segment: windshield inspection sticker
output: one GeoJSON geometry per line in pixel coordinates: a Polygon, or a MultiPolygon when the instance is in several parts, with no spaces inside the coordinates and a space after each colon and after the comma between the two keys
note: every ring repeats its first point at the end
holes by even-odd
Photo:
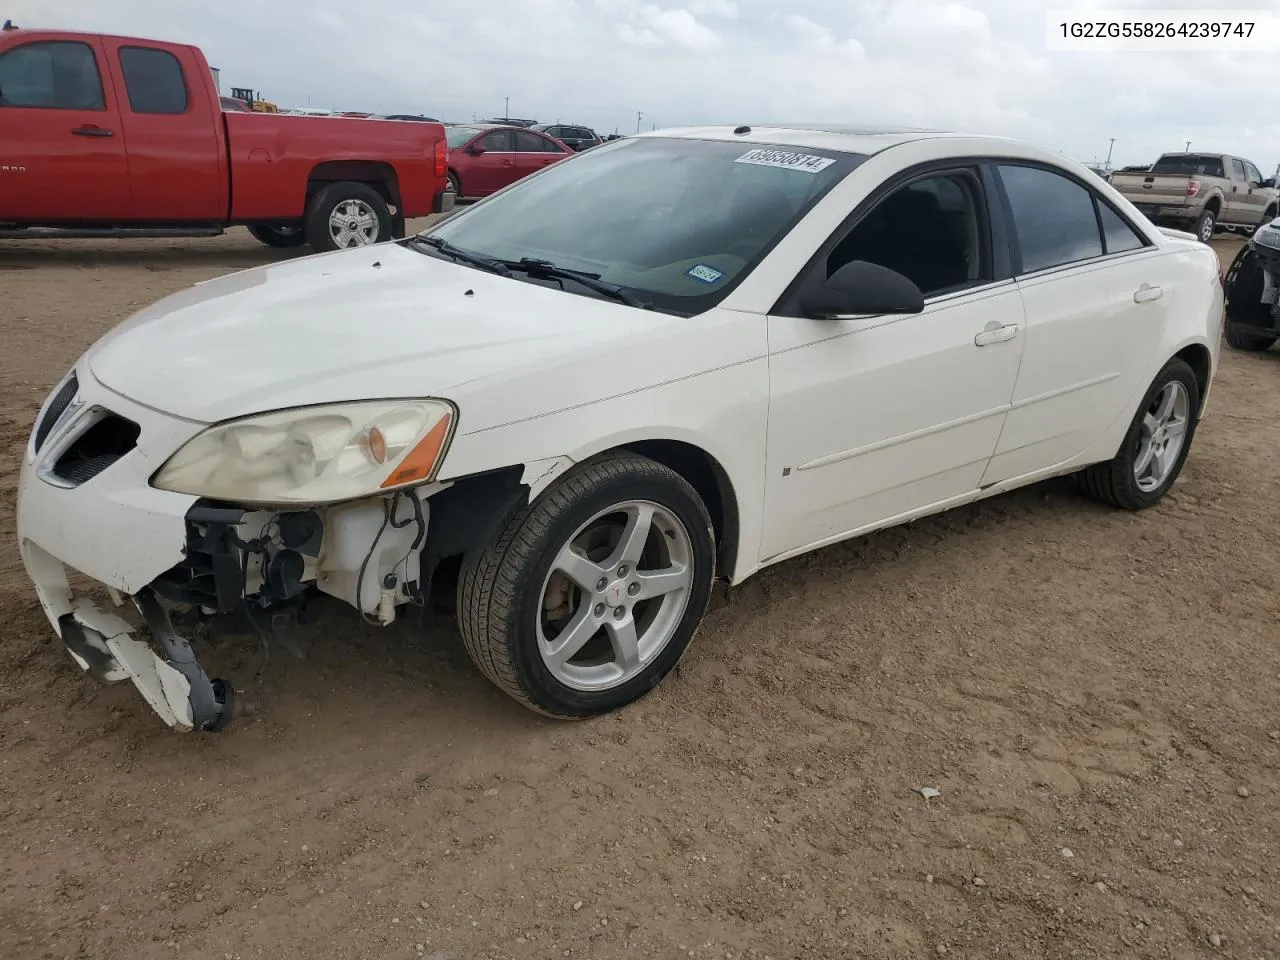
{"type": "Polygon", "coordinates": [[[712,284],[719,280],[724,274],[720,271],[706,264],[700,263],[686,271],[686,275],[694,279],[708,284],[712,284]]]}
{"type": "Polygon", "coordinates": [[[812,174],[822,171],[835,162],[834,159],[813,155],[795,153],[773,149],[756,149],[747,152],[733,162],[797,170],[812,174]]]}

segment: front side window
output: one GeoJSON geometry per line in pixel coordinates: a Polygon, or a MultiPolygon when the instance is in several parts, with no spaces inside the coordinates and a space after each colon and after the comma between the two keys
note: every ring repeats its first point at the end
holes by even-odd
{"type": "Polygon", "coordinates": [[[17,107],[86,110],[101,110],[105,108],[103,89],[95,57],[90,46],[81,42],[53,41],[49,42],[35,42],[11,49],[0,56],[0,107],[17,107]]]}
{"type": "Polygon", "coordinates": [[[1247,180],[1254,183],[1261,183],[1263,178],[1258,169],[1253,163],[1246,161],[1244,163],[1247,180]]]}
{"type": "Polygon", "coordinates": [[[430,234],[466,251],[509,262],[531,257],[587,273],[627,290],[660,309],[683,314],[699,313],[717,303],[833,186],[866,158],[859,155],[803,148],[691,139],[648,137],[621,141],[577,156],[572,163],[557,164],[431,229],[430,234]]]}
{"type": "Polygon", "coordinates": [[[1243,182],[1247,180],[1247,176],[1244,165],[1240,160],[1233,158],[1230,161],[1232,179],[1243,182]]]}
{"type": "Polygon", "coordinates": [[[136,47],[122,47],[119,53],[120,64],[131,109],[136,114],[184,114],[188,106],[188,94],[181,66],[177,58],[167,51],[154,48],[136,47]]]}
{"type": "Polygon", "coordinates": [[[991,280],[991,272],[986,250],[986,208],[976,174],[956,172],[926,177],[902,186],[880,201],[835,247],[827,260],[827,277],[852,260],[866,261],[892,269],[912,280],[926,297],[991,280]]]}
{"type": "Polygon", "coordinates": [[[487,152],[507,153],[514,152],[514,142],[513,131],[507,130],[498,130],[484,136],[479,142],[487,152]]]}
{"type": "Polygon", "coordinates": [[[1036,167],[1017,165],[1002,165],[998,168],[1011,208],[1017,241],[1021,251],[1023,274],[1102,256],[1104,250],[1092,193],[1082,185],[1062,175],[1036,167]]]}

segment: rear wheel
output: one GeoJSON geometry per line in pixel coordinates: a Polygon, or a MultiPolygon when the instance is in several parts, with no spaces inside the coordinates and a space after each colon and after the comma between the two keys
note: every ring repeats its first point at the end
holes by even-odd
{"type": "Polygon", "coordinates": [[[1139,407],[1117,454],[1112,460],[1090,466],[1081,475],[1082,488],[1092,498],[1116,508],[1138,510],[1152,506],[1161,499],[1176,480],[1187,457],[1195,430],[1200,401],[1199,384],[1191,367],[1180,358],[1172,358],[1156,377],[1139,407]]]}
{"type": "Polygon", "coordinates": [[[582,718],[618,709],[651,691],[680,659],[707,608],[715,565],[715,543],[708,511],[692,486],[672,470],[645,457],[621,452],[584,463],[531,505],[515,513],[492,544],[464,564],[457,595],[457,619],[468,652],[481,671],[503,691],[537,712],[563,718],[582,718]]]}
{"type": "Polygon", "coordinates": [[[1205,209],[1195,223],[1193,231],[1200,241],[1207,244],[1211,242],[1214,236],[1217,224],[1217,217],[1213,209],[1205,209]]]}
{"type": "Polygon", "coordinates": [[[257,224],[252,224],[247,227],[249,233],[263,244],[276,248],[293,248],[303,246],[307,241],[306,235],[300,226],[276,226],[257,224]]]}
{"type": "Polygon", "coordinates": [[[366,184],[354,182],[337,182],[322,188],[312,199],[306,219],[305,232],[307,240],[315,250],[322,252],[389,241],[393,235],[392,215],[386,202],[374,189],[366,184]]]}
{"type": "Polygon", "coordinates": [[[447,176],[447,189],[453,193],[455,202],[463,198],[460,186],[460,182],[456,174],[451,171],[447,176]]]}

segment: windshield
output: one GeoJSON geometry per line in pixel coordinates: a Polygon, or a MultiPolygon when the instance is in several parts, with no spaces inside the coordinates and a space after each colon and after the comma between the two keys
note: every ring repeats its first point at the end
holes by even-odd
{"type": "Polygon", "coordinates": [[[427,233],[467,252],[503,262],[532,258],[597,276],[664,311],[686,314],[702,312],[721,300],[824,194],[866,157],[831,151],[736,142],[646,137],[617,141],[560,162],[432,228],[427,233]]]}
{"type": "Polygon", "coordinates": [[[446,127],[446,139],[447,145],[450,149],[454,149],[463,145],[474,136],[481,131],[480,127],[460,125],[446,127]]]}

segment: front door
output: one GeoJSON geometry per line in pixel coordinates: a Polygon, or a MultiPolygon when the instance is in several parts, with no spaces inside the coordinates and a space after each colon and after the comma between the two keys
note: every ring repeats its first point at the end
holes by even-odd
{"type": "Polygon", "coordinates": [[[43,222],[122,221],[129,217],[130,195],[124,133],[112,91],[103,84],[100,58],[103,52],[96,42],[34,39],[0,53],[0,219],[43,222]]]}
{"type": "Polygon", "coordinates": [[[766,561],[895,522],[974,495],[1000,436],[1013,393],[1023,342],[1023,308],[1016,286],[994,262],[987,192],[976,169],[950,169],[928,174],[899,187],[823,248],[831,251],[810,266],[805,283],[819,283],[847,261],[864,260],[890,267],[914,280],[926,297],[923,313],[821,320],[802,316],[790,297],[769,319],[771,396],[767,448],[766,509],[761,554],[766,561]]]}
{"type": "Polygon", "coordinates": [[[470,157],[463,179],[463,189],[470,196],[485,196],[497,191],[518,179],[513,131],[505,129],[492,131],[475,141],[484,147],[484,153],[470,157]]]}

